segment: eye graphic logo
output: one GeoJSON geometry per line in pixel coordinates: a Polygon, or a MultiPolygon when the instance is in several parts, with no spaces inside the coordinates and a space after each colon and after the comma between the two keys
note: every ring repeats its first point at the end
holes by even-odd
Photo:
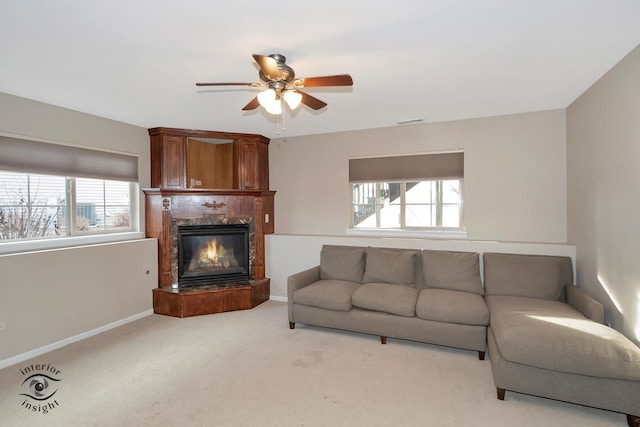
{"type": "Polygon", "coordinates": [[[58,391],[54,383],[61,380],[56,379],[44,374],[34,374],[24,380],[21,386],[28,388],[29,392],[20,394],[35,400],[41,401],[49,399],[58,391]]]}
{"type": "Polygon", "coordinates": [[[21,386],[23,393],[18,394],[24,396],[23,401],[20,405],[26,410],[33,413],[46,414],[59,407],[58,396],[54,399],[52,397],[58,392],[58,382],[62,380],[58,376],[63,372],[50,364],[43,364],[35,363],[20,369],[20,373],[24,376],[21,386]]]}

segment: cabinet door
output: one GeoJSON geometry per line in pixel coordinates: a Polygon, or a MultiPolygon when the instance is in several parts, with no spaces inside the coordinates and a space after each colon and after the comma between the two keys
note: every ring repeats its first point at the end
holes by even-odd
{"type": "Polygon", "coordinates": [[[186,188],[185,175],[185,150],[184,137],[168,136],[163,136],[162,165],[162,187],[168,189],[182,189],[186,188]]]}
{"type": "Polygon", "coordinates": [[[258,142],[258,163],[259,179],[260,183],[259,185],[259,189],[264,190],[269,190],[269,159],[268,152],[269,144],[262,142],[258,142]]]}
{"type": "Polygon", "coordinates": [[[239,144],[239,162],[238,167],[239,177],[239,189],[251,190],[260,189],[261,185],[260,181],[259,160],[259,151],[258,146],[259,142],[253,141],[241,141],[239,144]]]}

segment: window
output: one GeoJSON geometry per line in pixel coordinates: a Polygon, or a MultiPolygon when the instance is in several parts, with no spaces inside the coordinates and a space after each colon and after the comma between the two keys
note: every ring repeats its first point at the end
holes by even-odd
{"type": "Polygon", "coordinates": [[[352,208],[352,228],[412,229],[461,229],[462,206],[461,180],[436,180],[432,181],[404,182],[396,183],[381,182],[377,183],[359,183],[351,184],[353,197],[352,208]]]}
{"type": "Polygon", "coordinates": [[[35,240],[137,231],[137,195],[138,191],[137,174],[137,157],[17,139],[0,136],[0,242],[35,240]]]}
{"type": "Polygon", "coordinates": [[[132,205],[131,194],[135,194],[136,183],[106,180],[53,176],[0,171],[0,241],[62,237],[109,232],[133,231],[131,220],[131,211],[132,205]],[[74,215],[67,214],[74,211],[74,215]]]}
{"type": "Polygon", "coordinates": [[[440,153],[424,155],[359,159],[350,159],[351,212],[350,229],[387,229],[426,230],[463,230],[463,153],[440,153]]]}

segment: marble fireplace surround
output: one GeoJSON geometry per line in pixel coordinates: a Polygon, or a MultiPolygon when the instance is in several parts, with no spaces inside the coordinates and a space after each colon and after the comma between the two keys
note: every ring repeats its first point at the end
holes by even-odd
{"type": "MultiPolygon", "coordinates": [[[[223,214],[207,214],[197,218],[172,218],[170,229],[170,247],[172,288],[178,288],[178,227],[189,225],[216,225],[239,224],[249,224],[249,280],[255,280],[255,274],[256,248],[255,223],[254,218],[250,217],[228,217],[223,214]]],[[[216,283],[215,288],[224,288],[225,286],[232,286],[233,284],[216,283]]],[[[197,288],[209,285],[188,285],[190,289],[197,288]]]]}

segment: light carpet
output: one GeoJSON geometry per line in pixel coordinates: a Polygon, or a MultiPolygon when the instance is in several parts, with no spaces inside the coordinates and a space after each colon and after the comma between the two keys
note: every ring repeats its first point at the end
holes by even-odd
{"type": "Polygon", "coordinates": [[[255,309],[181,319],[156,315],[150,316],[0,371],[0,426],[394,426],[624,426],[627,419],[621,414],[510,392],[504,401],[497,400],[489,360],[479,361],[475,352],[392,339],[382,346],[378,337],[300,325],[294,331],[288,328],[287,303],[268,301],[255,309]],[[25,402],[36,403],[24,396],[23,371],[34,363],[48,365],[60,371],[45,392],[57,389],[57,393],[42,404],[55,400],[57,405],[46,413],[25,406],[25,402]]]}

